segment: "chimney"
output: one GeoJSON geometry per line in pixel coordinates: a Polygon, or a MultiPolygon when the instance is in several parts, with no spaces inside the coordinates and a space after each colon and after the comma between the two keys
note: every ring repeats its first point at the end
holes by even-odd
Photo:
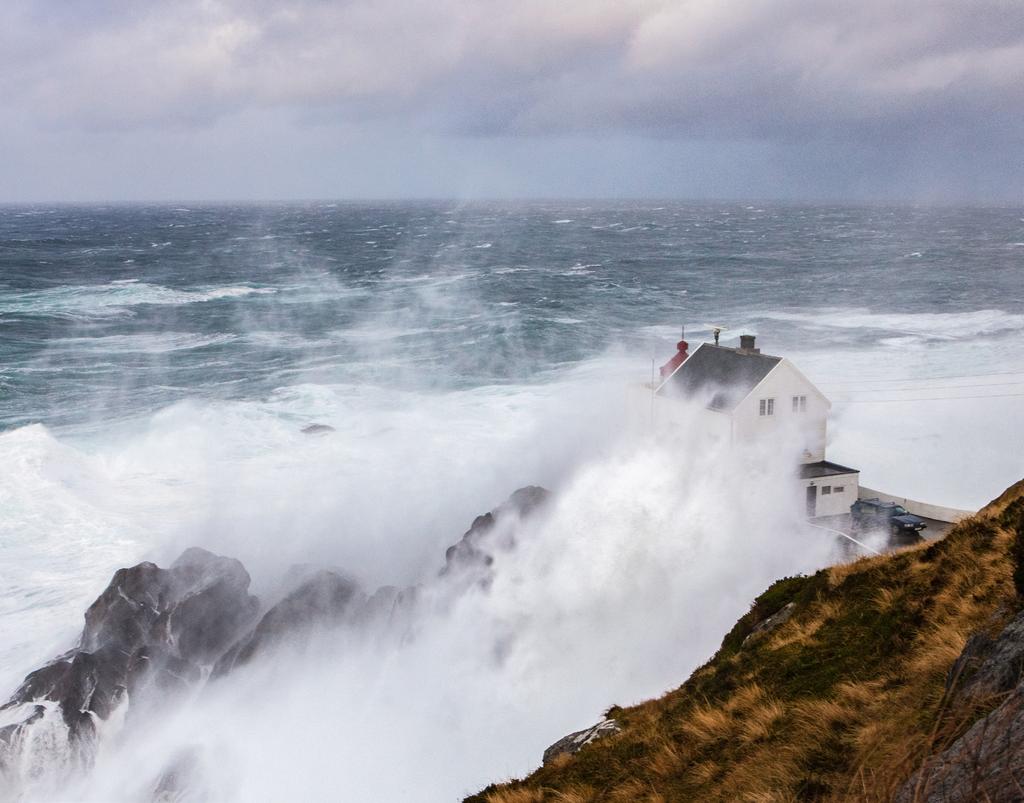
{"type": "Polygon", "coordinates": [[[755,347],[755,335],[744,334],[740,336],[740,345],[738,350],[742,353],[759,354],[760,350],[755,347]]]}

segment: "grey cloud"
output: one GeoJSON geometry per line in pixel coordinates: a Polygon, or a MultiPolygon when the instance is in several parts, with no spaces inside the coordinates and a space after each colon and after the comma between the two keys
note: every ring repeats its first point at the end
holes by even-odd
{"type": "Polygon", "coordinates": [[[400,115],[437,127],[470,131],[543,133],[599,130],[696,135],[722,133],[757,137],[780,131],[912,123],[916,114],[959,113],[970,127],[984,114],[1010,126],[1024,101],[1024,7],[1019,2],[914,0],[897,4],[872,0],[857,3],[784,0],[723,3],[710,0],[565,0],[560,3],[457,0],[383,0],[333,3],[316,0],[270,3],[234,0],[139,4],[109,3],[95,11],[45,15],[23,0],[5,6],[5,95],[50,123],[94,125],[191,124],[248,107],[327,108],[348,115],[400,115]]]}
{"type": "Polygon", "coordinates": [[[791,196],[1016,197],[1024,183],[1024,4],[1017,0],[754,0],[342,0],[201,0],[76,3],[8,0],[0,6],[0,144],[12,155],[0,169],[3,196],[20,198],[22,187],[62,187],[52,162],[106,193],[189,196],[195,184],[181,181],[206,160],[205,175],[223,176],[223,194],[319,194],[374,193],[376,173],[393,177],[388,192],[508,194],[744,194],[791,196]],[[103,169],[113,165],[151,177],[141,186],[111,183],[103,169]],[[246,155],[279,177],[256,187],[246,155]],[[302,149],[323,161],[302,182],[302,149]],[[432,153],[443,171],[414,155],[432,153]],[[252,120],[274,121],[252,130],[252,120]]]}

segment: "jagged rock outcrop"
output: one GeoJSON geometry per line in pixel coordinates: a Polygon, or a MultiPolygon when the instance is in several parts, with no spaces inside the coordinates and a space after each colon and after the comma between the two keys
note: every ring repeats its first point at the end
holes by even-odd
{"type": "MultiPolygon", "coordinates": [[[[261,615],[257,598],[249,594],[250,576],[239,561],[190,547],[167,570],[148,561],[116,571],[108,586],[85,612],[85,624],[78,646],[28,675],[0,712],[8,724],[0,729],[0,778],[17,763],[10,760],[31,741],[29,730],[42,721],[57,724],[86,766],[90,763],[98,723],[108,719],[128,699],[131,703],[130,720],[139,704],[158,706],[186,690],[198,688],[207,676],[221,677],[284,644],[301,648],[317,632],[348,625],[386,622],[402,631],[411,623],[420,588],[381,587],[368,596],[355,581],[337,571],[295,567],[285,582],[290,591],[261,615]]],[[[514,546],[513,533],[502,529],[507,539],[500,544],[491,541],[498,521],[529,515],[549,497],[546,489],[529,487],[520,489],[494,511],[477,518],[459,543],[448,550],[446,569],[459,565],[488,566],[492,550],[514,546]]],[[[197,773],[198,754],[185,752],[157,780],[152,794],[159,800],[176,799],[197,773]]]]}
{"type": "Polygon", "coordinates": [[[949,672],[947,688],[952,704],[968,709],[973,705],[987,710],[996,702],[996,707],[978,721],[948,748],[930,759],[902,787],[896,799],[900,803],[953,803],[983,800],[993,803],[1007,803],[1024,799],[1024,652],[1024,611],[1015,617],[995,639],[982,632],[971,637],[949,672]]]}
{"type": "Polygon", "coordinates": [[[367,598],[354,581],[333,571],[325,570],[315,573],[264,614],[254,629],[231,648],[218,662],[214,670],[214,676],[222,676],[234,668],[248,663],[255,655],[288,638],[297,639],[307,636],[317,627],[337,625],[366,607],[367,598]]]}
{"type": "Polygon", "coordinates": [[[1024,691],[1019,688],[1014,690],[1003,704],[974,724],[965,734],[946,750],[930,759],[901,789],[895,800],[899,803],[972,803],[977,800],[992,803],[1017,803],[1024,798],[1024,719],[1024,691]]]}
{"type": "Polygon", "coordinates": [[[514,536],[510,535],[508,541],[496,544],[493,540],[494,530],[499,521],[515,516],[521,518],[528,516],[543,506],[550,496],[550,492],[540,486],[526,486],[515,491],[508,500],[494,510],[476,518],[469,529],[458,542],[447,549],[445,566],[440,573],[447,574],[460,568],[473,567],[486,567],[492,564],[494,551],[499,548],[509,549],[515,546],[514,536]]]}
{"type": "Polygon", "coordinates": [[[70,741],[86,740],[94,734],[96,719],[106,720],[127,695],[142,696],[151,688],[164,693],[185,686],[201,677],[201,667],[212,663],[253,619],[259,603],[248,592],[250,577],[240,562],[196,548],[186,550],[167,570],[148,562],[117,571],[106,589],[88,609],[79,646],[29,675],[2,709],[21,709],[24,719],[0,731],[0,741],[9,746],[17,739],[23,728],[40,718],[47,704],[56,704],[68,729],[70,741]]]}
{"type": "Polygon", "coordinates": [[[616,720],[609,718],[587,729],[567,735],[550,746],[543,752],[543,763],[547,764],[557,757],[563,755],[573,755],[587,745],[600,739],[620,731],[621,727],[616,720]]]}
{"type": "Polygon", "coordinates": [[[979,700],[1010,692],[1024,679],[1024,612],[1016,616],[994,640],[985,633],[977,633],[969,639],[961,655],[950,670],[949,685],[954,685],[959,675],[959,689],[957,694],[960,698],[979,700]]]}

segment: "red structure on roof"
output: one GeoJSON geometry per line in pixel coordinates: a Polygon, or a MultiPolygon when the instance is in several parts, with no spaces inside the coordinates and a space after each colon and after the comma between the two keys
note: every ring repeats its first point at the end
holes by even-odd
{"type": "Polygon", "coordinates": [[[660,375],[662,379],[666,379],[674,373],[678,368],[688,357],[688,343],[684,340],[680,340],[677,344],[677,353],[666,363],[660,369],[660,375]]]}

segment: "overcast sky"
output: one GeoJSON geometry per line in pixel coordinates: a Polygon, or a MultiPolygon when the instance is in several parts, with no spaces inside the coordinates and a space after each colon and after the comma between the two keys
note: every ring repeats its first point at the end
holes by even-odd
{"type": "Polygon", "coordinates": [[[0,5],[0,201],[455,197],[636,197],[1023,201],[1024,197],[1024,0],[256,0],[4,0],[0,5]]]}

